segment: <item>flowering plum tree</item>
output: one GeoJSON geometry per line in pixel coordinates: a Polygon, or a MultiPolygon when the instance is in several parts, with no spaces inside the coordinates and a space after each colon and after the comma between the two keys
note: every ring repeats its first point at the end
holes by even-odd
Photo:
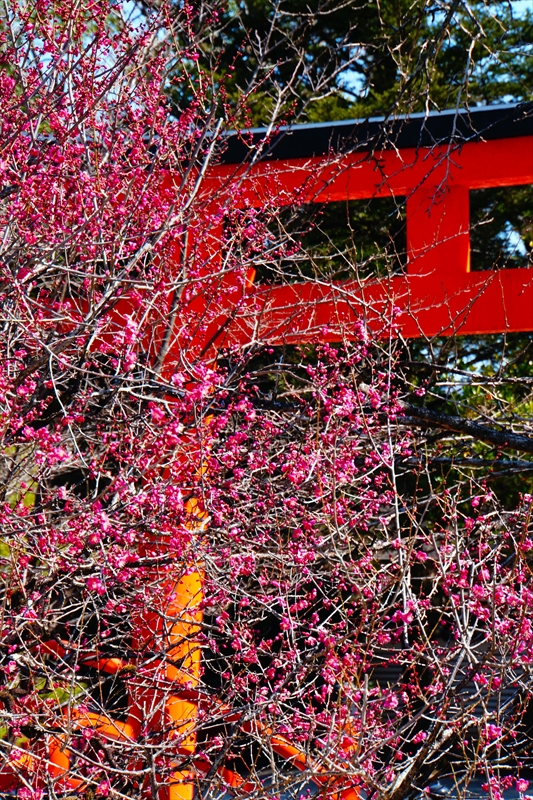
{"type": "Polygon", "coordinates": [[[215,198],[206,177],[227,143],[225,132],[246,106],[225,105],[226,122],[218,122],[208,100],[216,75],[196,67],[219,20],[217,6],[161,5],[140,17],[107,0],[4,2],[0,15],[2,132],[0,169],[1,293],[0,413],[2,426],[0,743],[2,792],[24,798],[71,796],[187,798],[197,795],[275,797],[312,793],[351,800],[361,795],[399,800],[425,790],[438,776],[453,774],[460,790],[481,773],[492,799],[513,783],[522,791],[527,729],[521,723],[532,689],[531,495],[523,494],[510,509],[473,470],[481,456],[445,473],[438,443],[443,417],[416,416],[412,399],[426,390],[410,373],[406,347],[396,335],[393,308],[372,331],[362,319],[343,341],[317,330],[299,347],[229,334],[234,320],[255,318],[247,287],[271,265],[297,262],[302,248],[279,209],[289,198],[272,196],[260,214],[242,202],[245,173],[237,173],[215,198]],[[191,99],[185,111],[171,116],[166,98],[174,86],[191,99]]]}

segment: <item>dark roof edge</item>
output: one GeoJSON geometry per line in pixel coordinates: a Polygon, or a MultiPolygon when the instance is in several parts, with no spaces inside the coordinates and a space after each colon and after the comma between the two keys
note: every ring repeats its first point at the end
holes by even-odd
{"type": "Polygon", "coordinates": [[[270,132],[268,128],[259,128],[228,132],[226,139],[226,147],[221,156],[221,162],[227,164],[243,163],[260,154],[261,160],[276,160],[313,157],[346,152],[366,151],[376,149],[429,147],[441,144],[459,144],[472,141],[508,138],[533,135],[533,103],[519,103],[477,107],[458,110],[454,109],[392,117],[370,117],[366,119],[304,124],[281,127],[270,132]]]}

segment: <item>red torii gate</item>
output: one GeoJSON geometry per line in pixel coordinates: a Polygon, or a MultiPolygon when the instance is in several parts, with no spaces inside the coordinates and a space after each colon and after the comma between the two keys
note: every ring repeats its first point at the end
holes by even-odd
{"type": "MultiPolygon", "coordinates": [[[[257,208],[308,203],[407,195],[407,274],[362,282],[317,283],[312,281],[263,287],[249,282],[236,308],[226,309],[195,341],[195,349],[209,359],[218,348],[231,344],[266,343],[304,343],[321,339],[337,340],[360,335],[355,323],[363,316],[369,328],[382,328],[396,307],[395,325],[407,337],[533,330],[533,268],[470,272],[469,191],[475,189],[533,183],[533,106],[503,106],[458,113],[452,112],[393,120],[384,139],[385,120],[304,126],[280,131],[268,138],[265,131],[230,136],[223,163],[209,171],[201,191],[209,199],[211,217],[220,219],[203,246],[204,272],[219,272],[222,260],[224,207],[257,208]],[[246,165],[247,148],[263,147],[263,156],[256,164],[246,165]]],[[[189,618],[201,595],[202,576],[197,571],[183,579],[172,611],[182,618],[189,618]]],[[[191,643],[200,617],[176,626],[178,648],[197,657],[175,680],[198,680],[200,666],[197,648],[191,643]]],[[[174,697],[169,715],[178,730],[190,730],[189,753],[194,753],[195,699],[174,697]]],[[[273,749],[294,767],[304,770],[311,766],[305,755],[284,738],[268,732],[273,749]]],[[[341,800],[358,800],[358,790],[317,771],[313,780],[341,800]]],[[[192,799],[194,788],[192,774],[177,773],[168,800],[192,799]]],[[[226,771],[223,777],[232,786],[244,785],[242,779],[226,771]]],[[[221,286],[233,283],[231,276],[219,278],[221,286]]],[[[197,298],[199,319],[206,300],[197,298]]]]}
{"type": "MultiPolygon", "coordinates": [[[[533,105],[504,106],[396,119],[387,127],[386,120],[298,126],[269,135],[263,130],[230,136],[224,162],[209,172],[202,190],[219,220],[205,248],[207,270],[217,271],[222,261],[224,207],[260,208],[300,203],[320,203],[402,195],[407,196],[407,274],[362,282],[301,283],[263,286],[249,282],[235,312],[231,308],[208,327],[196,344],[204,355],[228,344],[269,343],[306,343],[321,339],[337,340],[360,335],[355,323],[363,317],[369,328],[382,328],[395,308],[395,326],[404,337],[505,332],[533,330],[533,267],[470,272],[470,190],[533,183],[533,105]],[[257,163],[246,165],[246,154],[259,148],[264,152],[257,163]]],[[[272,749],[300,770],[311,766],[304,754],[283,737],[271,735],[272,749]]],[[[313,780],[340,800],[358,800],[358,790],[340,780],[332,780],[318,771],[313,780]]],[[[177,701],[174,712],[176,724],[194,727],[195,706],[177,701]]],[[[170,800],[193,797],[193,785],[183,773],[170,791],[170,800]]],[[[196,598],[201,594],[201,575],[196,572],[187,578],[195,584],[196,598]]],[[[225,779],[236,786],[243,780],[226,772],[225,779]]],[[[231,276],[220,281],[231,284],[231,276]]],[[[185,614],[194,602],[192,595],[185,614]]]]}
{"type": "MultiPolygon", "coordinates": [[[[354,337],[355,323],[363,316],[369,328],[380,328],[397,307],[396,326],[407,337],[533,330],[533,268],[470,273],[469,190],[533,183],[533,122],[531,106],[506,106],[430,115],[413,115],[410,119],[376,120],[305,126],[279,131],[269,138],[263,130],[229,137],[224,161],[205,177],[203,192],[221,220],[203,249],[207,269],[222,259],[223,210],[235,186],[239,185],[239,205],[260,209],[264,203],[321,202],[407,195],[407,272],[403,275],[365,281],[320,284],[312,281],[278,286],[249,285],[236,311],[224,308],[207,330],[195,337],[195,350],[212,360],[214,351],[230,343],[298,343],[354,337]],[[246,162],[247,149],[263,144],[264,158],[249,167],[246,162]]],[[[202,573],[195,569],[170,585],[164,578],[161,613],[147,612],[138,616],[135,649],[159,654],[139,679],[131,678],[128,716],[125,722],[85,710],[70,709],[72,729],[89,728],[114,741],[135,742],[145,721],[154,733],[168,727],[176,744],[176,770],[160,795],[167,800],[193,800],[196,774],[208,772],[213,765],[195,756],[200,674],[200,649],[196,641],[201,623],[202,573]],[[162,619],[176,620],[165,629],[162,619]],[[180,768],[180,759],[191,764],[180,768]]],[[[71,775],[71,759],[65,735],[51,736],[45,757],[23,756],[0,775],[0,788],[9,787],[18,771],[45,767],[63,790],[83,791],[84,781],[71,775]]],[[[273,750],[299,770],[314,768],[314,782],[339,800],[358,800],[358,790],[311,764],[305,754],[284,737],[264,728],[255,732],[269,737],[273,750]]],[[[136,665],[120,658],[101,658],[97,654],[82,661],[104,673],[119,673],[136,665]]],[[[229,786],[254,789],[246,780],[222,766],[218,771],[229,786]]],[[[64,659],[68,649],[56,641],[42,645],[50,653],[64,659]]],[[[193,501],[190,505],[191,523],[201,529],[203,513],[193,501]]],[[[241,724],[239,715],[220,705],[225,721],[241,724]]],[[[114,319],[119,324],[131,311],[126,299],[114,319]]],[[[206,299],[195,298],[199,319],[206,299]]]]}
{"type": "Polygon", "coordinates": [[[209,194],[222,204],[230,189],[240,182],[239,204],[251,208],[295,203],[321,203],[406,195],[407,270],[403,275],[358,282],[317,283],[313,281],[250,289],[248,301],[219,341],[249,342],[255,324],[255,338],[271,342],[303,342],[329,327],[328,339],[350,338],[356,320],[363,316],[371,328],[395,306],[397,331],[406,337],[507,332],[533,330],[533,269],[527,267],[470,272],[470,190],[533,183],[533,104],[482,107],[459,113],[452,111],[387,120],[382,119],[296,126],[269,135],[262,129],[230,137],[224,163],[211,170],[205,185],[209,194]],[[264,155],[258,163],[247,166],[245,157],[260,145],[264,155]]]}

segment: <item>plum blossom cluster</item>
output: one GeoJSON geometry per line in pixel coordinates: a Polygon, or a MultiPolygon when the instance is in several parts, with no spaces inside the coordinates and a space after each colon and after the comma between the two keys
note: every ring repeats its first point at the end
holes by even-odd
{"type": "Polygon", "coordinates": [[[371,793],[406,796],[412,785],[429,785],[438,768],[444,775],[453,763],[456,774],[489,775],[494,792],[502,776],[492,773],[497,758],[519,770],[525,744],[520,719],[528,700],[532,635],[529,618],[532,599],[529,568],[531,499],[527,494],[515,512],[505,512],[489,489],[473,496],[409,490],[409,481],[424,479],[402,466],[416,454],[420,445],[410,430],[397,422],[403,399],[379,364],[379,352],[363,341],[348,348],[318,346],[313,354],[297,351],[285,372],[284,402],[264,404],[261,394],[267,390],[247,364],[238,395],[209,424],[216,438],[211,447],[209,493],[211,554],[207,558],[213,628],[206,635],[206,675],[225,691],[228,703],[253,704],[262,722],[307,745],[311,736],[317,759],[325,765],[342,763],[352,772],[354,784],[371,793]]]}

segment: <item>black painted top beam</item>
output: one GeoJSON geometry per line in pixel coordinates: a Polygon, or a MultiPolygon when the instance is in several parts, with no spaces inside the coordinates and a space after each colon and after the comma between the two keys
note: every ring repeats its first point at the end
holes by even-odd
{"type": "Polygon", "coordinates": [[[304,124],[278,128],[267,137],[267,128],[260,128],[228,133],[227,145],[221,156],[222,163],[229,164],[243,163],[260,154],[261,160],[282,160],[379,149],[429,147],[440,144],[460,144],[472,141],[511,138],[533,134],[533,102],[515,105],[509,104],[479,107],[458,111],[454,110],[398,116],[393,118],[377,117],[364,120],[346,120],[314,124],[304,124]]]}

